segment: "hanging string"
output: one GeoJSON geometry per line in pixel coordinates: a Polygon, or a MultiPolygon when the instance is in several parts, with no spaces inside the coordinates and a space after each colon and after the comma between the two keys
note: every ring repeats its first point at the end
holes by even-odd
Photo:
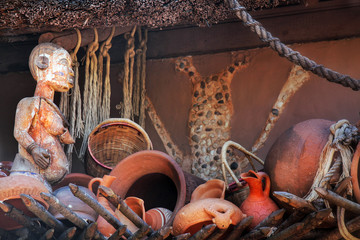
{"type": "Polygon", "coordinates": [[[127,48],[124,55],[124,71],[123,88],[124,104],[122,117],[125,118],[129,119],[133,119],[132,105],[132,101],[133,79],[133,73],[134,57],[135,53],[134,48],[135,46],[134,41],[134,37],[136,29],[136,25],[131,32],[132,33],[127,33],[125,34],[125,38],[127,41],[127,48]]]}
{"type": "MultiPolygon", "coordinates": [[[[70,54],[72,61],[74,72],[74,86],[72,90],[71,99],[70,114],[69,119],[70,117],[70,124],[69,131],[73,139],[80,138],[84,127],[83,124],[81,112],[81,96],[79,84],[79,63],[77,59],[77,53],[80,47],[82,39],[81,38],[81,34],[79,30],[75,29],[77,36],[78,41],[76,46],[72,53],[70,54]]],[[[69,162],[72,158],[72,155],[74,147],[74,144],[69,144],[66,152],[69,162]]]]}
{"type": "Polygon", "coordinates": [[[142,50],[140,46],[142,39],[141,27],[138,27],[137,29],[137,33],[138,37],[139,45],[138,49],[136,49],[136,65],[135,78],[133,94],[133,104],[132,102],[133,107],[133,111],[134,117],[137,116],[139,117],[140,111],[140,87],[141,67],[141,62],[142,50]]]}
{"type": "Polygon", "coordinates": [[[144,36],[140,43],[141,53],[142,53],[141,58],[141,73],[140,82],[141,80],[140,89],[140,104],[139,121],[139,125],[143,128],[145,129],[145,108],[146,90],[145,86],[146,74],[146,62],[147,42],[148,37],[147,33],[147,29],[145,29],[144,32],[144,36]]]}
{"type": "Polygon", "coordinates": [[[97,72],[98,67],[97,58],[95,53],[99,48],[97,28],[94,28],[94,41],[88,45],[86,54],[85,75],[84,97],[83,112],[83,118],[85,122],[83,140],[80,151],[79,157],[83,160],[87,147],[87,139],[92,130],[97,124],[97,109],[98,85],[99,87],[97,72]]]}
{"type": "Polygon", "coordinates": [[[108,52],[109,50],[112,46],[111,41],[114,35],[115,31],[115,27],[112,27],[111,33],[110,34],[106,41],[102,44],[100,48],[99,59],[99,67],[98,72],[99,76],[99,100],[98,104],[99,114],[99,121],[97,122],[101,122],[110,117],[110,99],[111,95],[110,76],[110,56],[108,52]],[[103,73],[103,58],[106,58],[106,72],[104,82],[104,87],[102,83],[103,73]]]}

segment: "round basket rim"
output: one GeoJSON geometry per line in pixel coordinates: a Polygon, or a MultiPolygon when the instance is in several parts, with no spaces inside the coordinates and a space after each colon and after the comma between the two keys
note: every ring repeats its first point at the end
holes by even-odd
{"type": "Polygon", "coordinates": [[[89,135],[87,145],[88,150],[91,157],[94,161],[102,167],[109,170],[112,170],[113,168],[106,165],[100,162],[94,155],[90,147],[90,139],[95,132],[99,129],[106,126],[117,125],[123,125],[131,127],[139,131],[144,137],[147,143],[147,149],[145,150],[152,150],[153,146],[151,141],[147,133],[146,132],[140,125],[133,121],[129,119],[123,118],[110,118],[105,120],[99,124],[93,129],[89,135]]]}

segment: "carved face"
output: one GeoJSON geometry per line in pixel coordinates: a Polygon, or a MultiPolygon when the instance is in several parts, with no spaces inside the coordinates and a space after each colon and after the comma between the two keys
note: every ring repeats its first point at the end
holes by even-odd
{"type": "Polygon", "coordinates": [[[61,92],[65,92],[69,90],[73,86],[74,82],[74,73],[71,66],[71,58],[67,51],[61,49],[54,52],[52,56],[49,56],[49,60],[50,59],[48,68],[44,70],[44,78],[42,78],[45,83],[51,87],[56,91],[61,92]]]}
{"type": "Polygon", "coordinates": [[[68,91],[73,85],[74,81],[74,73],[71,67],[72,61],[70,55],[66,50],[59,46],[55,44],[49,43],[42,43],[35,47],[32,52],[29,59],[29,66],[32,74],[35,79],[36,80],[43,85],[46,85],[51,88],[55,91],[64,92],[68,91]]]}

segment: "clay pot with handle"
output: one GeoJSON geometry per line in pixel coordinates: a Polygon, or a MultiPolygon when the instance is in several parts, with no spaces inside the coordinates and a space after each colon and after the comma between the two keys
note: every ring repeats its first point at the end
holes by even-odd
{"type": "Polygon", "coordinates": [[[250,191],[249,196],[245,200],[240,207],[243,213],[249,216],[254,216],[253,220],[249,228],[253,228],[274,211],[279,209],[273,200],[271,200],[269,196],[270,190],[270,178],[266,173],[262,172],[255,173],[252,169],[247,173],[242,173],[241,178],[248,183],[250,191]],[[265,179],[265,187],[263,191],[263,185],[262,180],[265,179]]]}
{"type": "MultiPolygon", "coordinates": [[[[103,217],[99,216],[97,219],[98,229],[104,236],[108,237],[116,231],[114,227],[106,221],[103,217]]],[[[88,187],[89,188],[91,192],[92,190],[93,185],[95,182],[99,182],[100,186],[110,187],[110,186],[116,178],[115,176],[105,175],[104,174],[103,178],[94,178],[89,182],[88,187]]],[[[104,207],[111,213],[115,216],[115,211],[111,208],[110,204],[106,198],[101,196],[97,192],[97,198],[99,203],[104,207]]]]}

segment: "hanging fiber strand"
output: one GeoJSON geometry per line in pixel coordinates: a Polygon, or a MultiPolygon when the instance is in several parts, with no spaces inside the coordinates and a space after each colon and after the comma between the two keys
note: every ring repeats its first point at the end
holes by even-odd
{"type": "Polygon", "coordinates": [[[135,116],[139,117],[140,111],[140,87],[141,67],[141,62],[142,50],[140,46],[142,39],[141,27],[138,27],[137,30],[138,39],[139,43],[139,47],[137,48],[135,52],[136,54],[136,66],[135,77],[133,93],[133,104],[132,102],[133,108],[133,113],[135,118],[135,116]]]}
{"type": "Polygon", "coordinates": [[[99,114],[99,118],[98,123],[99,123],[110,117],[110,99],[111,95],[110,74],[110,56],[108,52],[109,50],[112,46],[111,41],[114,35],[115,31],[115,27],[112,27],[111,33],[110,34],[107,40],[102,44],[100,48],[99,59],[99,67],[98,71],[99,85],[99,100],[98,104],[99,114]],[[103,80],[103,58],[106,58],[106,71],[105,75],[104,84],[101,83],[103,83],[102,78],[103,80]]]}
{"type": "Polygon", "coordinates": [[[96,28],[94,28],[94,42],[90,43],[87,50],[86,54],[85,77],[84,97],[83,112],[83,117],[85,122],[84,131],[83,141],[81,146],[79,158],[83,159],[87,148],[87,139],[93,128],[96,126],[98,118],[97,109],[98,85],[99,87],[97,72],[98,66],[97,57],[95,53],[98,49],[99,45],[98,40],[98,36],[96,28]]]}
{"type": "MultiPolygon", "coordinates": [[[[79,30],[75,28],[76,34],[77,32],[78,41],[74,51],[70,54],[73,62],[74,72],[74,86],[72,90],[70,112],[70,126],[69,130],[71,135],[73,139],[80,138],[84,128],[82,119],[81,104],[81,96],[80,89],[78,81],[79,77],[79,64],[77,58],[77,53],[80,47],[81,43],[81,34],[79,30]]],[[[74,144],[69,144],[66,152],[68,160],[71,160],[74,147],[74,144]]]]}
{"type": "Polygon", "coordinates": [[[125,38],[127,41],[127,47],[124,56],[124,71],[123,88],[124,104],[122,117],[125,118],[133,120],[132,104],[133,76],[134,54],[135,56],[134,45],[134,37],[136,29],[136,25],[131,32],[132,33],[127,33],[125,34],[125,38]]]}
{"type": "Polygon", "coordinates": [[[139,125],[143,128],[145,129],[145,108],[146,90],[145,86],[146,78],[146,62],[147,42],[148,37],[147,33],[147,29],[145,29],[144,32],[144,36],[141,41],[140,43],[141,53],[142,53],[141,58],[141,73],[140,82],[141,80],[140,87],[140,106],[139,121],[139,125]]]}

